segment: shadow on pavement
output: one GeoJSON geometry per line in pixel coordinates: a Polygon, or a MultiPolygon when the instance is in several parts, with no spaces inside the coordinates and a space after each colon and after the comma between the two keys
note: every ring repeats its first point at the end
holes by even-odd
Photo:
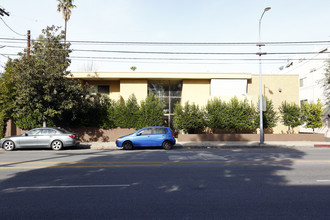
{"type": "MultiPolygon", "coordinates": [[[[149,148],[131,151],[76,151],[87,158],[80,160],[73,159],[78,155],[73,151],[63,151],[56,154],[58,164],[49,164],[42,168],[18,170],[12,173],[2,168],[0,172],[8,172],[7,176],[0,183],[0,210],[4,219],[137,219],[280,219],[315,219],[329,216],[328,205],[330,201],[329,187],[325,185],[303,185],[293,181],[289,174],[295,171],[304,172],[303,168],[296,165],[295,161],[303,159],[306,154],[302,151],[294,149],[241,149],[207,150],[203,149],[167,151],[149,148]]],[[[1,164],[0,168],[10,167],[10,165],[1,164]]]]}

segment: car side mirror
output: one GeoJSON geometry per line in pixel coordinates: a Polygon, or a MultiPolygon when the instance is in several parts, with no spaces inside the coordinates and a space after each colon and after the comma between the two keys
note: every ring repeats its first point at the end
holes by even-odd
{"type": "Polygon", "coordinates": [[[23,135],[28,136],[28,134],[26,133],[23,135]]]}
{"type": "Polygon", "coordinates": [[[137,136],[141,136],[142,133],[137,133],[137,136]]]}

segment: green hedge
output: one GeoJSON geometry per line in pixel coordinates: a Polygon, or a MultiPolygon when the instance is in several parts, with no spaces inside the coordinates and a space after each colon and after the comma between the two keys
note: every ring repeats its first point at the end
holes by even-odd
{"type": "MultiPolygon", "coordinates": [[[[249,100],[239,100],[236,96],[227,102],[223,101],[219,98],[210,99],[204,109],[201,109],[194,104],[189,104],[188,102],[183,106],[179,104],[175,105],[174,118],[174,128],[178,130],[183,130],[186,132],[190,133],[196,130],[207,128],[211,129],[214,133],[217,129],[228,130],[233,130],[237,133],[244,131],[253,131],[259,128],[260,121],[258,107],[247,101],[249,100]]],[[[263,114],[263,118],[264,128],[271,128],[276,126],[279,117],[274,109],[273,104],[271,100],[266,99],[266,105],[267,109],[263,114]]]]}

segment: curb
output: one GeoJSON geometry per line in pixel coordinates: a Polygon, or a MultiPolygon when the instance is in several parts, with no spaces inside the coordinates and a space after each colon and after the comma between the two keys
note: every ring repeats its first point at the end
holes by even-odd
{"type": "MultiPolygon", "coordinates": [[[[258,142],[218,142],[211,141],[207,142],[178,142],[174,145],[173,149],[211,149],[209,148],[216,149],[227,149],[250,148],[303,148],[326,147],[330,147],[330,144],[325,143],[321,142],[317,144],[314,142],[305,142],[307,141],[301,142],[268,142],[261,144],[258,142]]],[[[116,146],[115,142],[88,142],[84,143],[81,143],[81,146],[94,150],[121,150],[123,149],[116,146]]]]}
{"type": "Polygon", "coordinates": [[[325,148],[323,147],[330,147],[330,144],[314,144],[314,147],[318,147],[317,148],[321,147],[325,148]]]}
{"type": "MultiPolygon", "coordinates": [[[[298,149],[315,148],[330,148],[330,142],[317,142],[319,143],[305,141],[297,142],[265,142],[263,145],[258,142],[223,142],[207,141],[205,142],[178,142],[174,145],[173,149],[246,149],[253,148],[257,149],[278,148],[294,148],[298,149]]],[[[82,142],[78,147],[78,149],[102,150],[121,150],[123,149],[116,146],[115,142],[82,142]]],[[[2,148],[0,148],[0,151],[6,151],[2,148]]]]}

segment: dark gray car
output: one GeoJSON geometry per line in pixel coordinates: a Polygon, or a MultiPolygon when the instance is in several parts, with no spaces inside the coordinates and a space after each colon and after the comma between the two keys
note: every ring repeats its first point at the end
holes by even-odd
{"type": "Polygon", "coordinates": [[[0,140],[0,146],[6,150],[9,151],[20,148],[51,148],[54,150],[60,150],[64,147],[74,146],[79,145],[80,141],[77,135],[71,132],[62,129],[56,128],[35,128],[21,135],[8,137],[4,138],[0,140]]]}

